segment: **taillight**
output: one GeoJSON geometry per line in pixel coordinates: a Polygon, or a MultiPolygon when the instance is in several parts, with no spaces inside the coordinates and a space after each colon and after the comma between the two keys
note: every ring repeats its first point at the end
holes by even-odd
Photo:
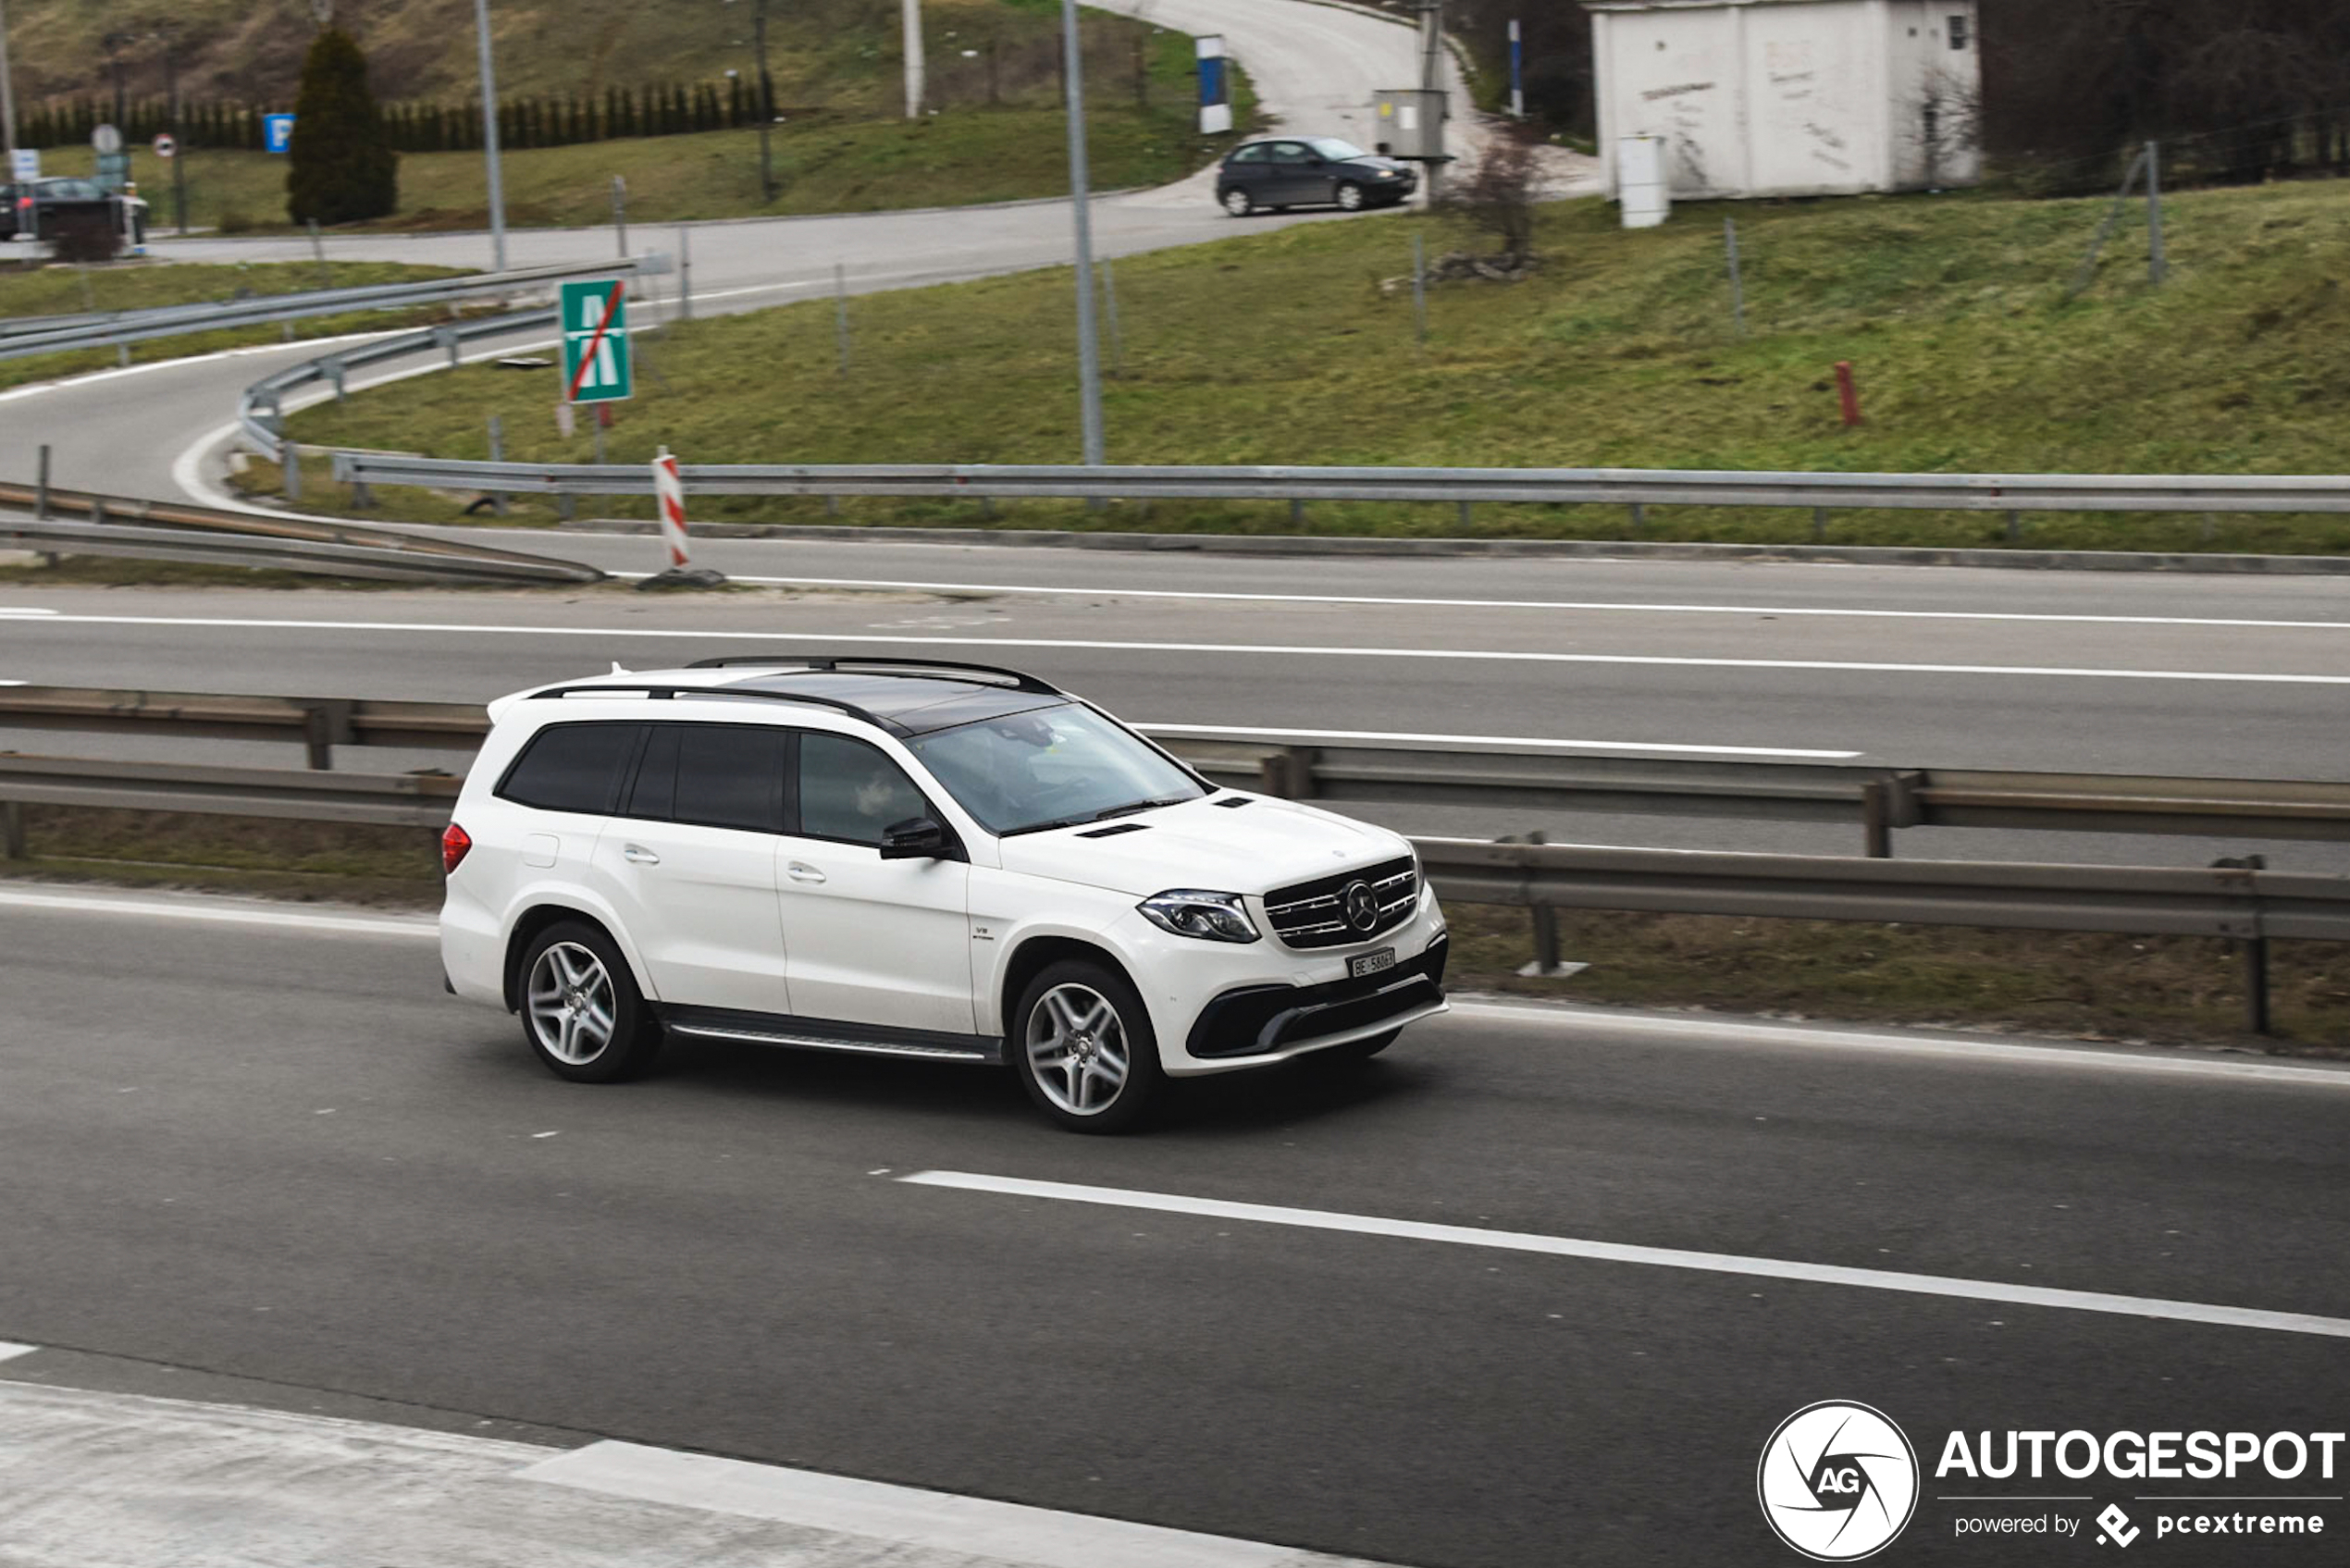
{"type": "Polygon", "coordinates": [[[472,847],[472,839],[460,825],[452,821],[446,829],[441,837],[441,849],[445,873],[453,873],[472,847]]]}

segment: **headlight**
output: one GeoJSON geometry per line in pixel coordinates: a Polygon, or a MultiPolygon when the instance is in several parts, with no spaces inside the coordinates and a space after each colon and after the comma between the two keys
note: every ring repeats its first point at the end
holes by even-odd
{"type": "Polygon", "coordinates": [[[1204,940],[1238,944],[1256,942],[1260,936],[1247,917],[1241,896],[1220,892],[1183,889],[1161,893],[1137,905],[1138,910],[1155,924],[1173,934],[1204,940]]]}

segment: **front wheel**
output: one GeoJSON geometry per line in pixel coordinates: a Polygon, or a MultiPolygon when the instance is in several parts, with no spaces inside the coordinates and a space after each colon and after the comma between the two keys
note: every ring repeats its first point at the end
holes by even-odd
{"type": "Polygon", "coordinates": [[[540,933],[525,956],[522,1014],[526,1037],[543,1065],[563,1079],[583,1082],[613,1082],[639,1074],[649,1065],[661,1043],[661,1030],[645,1003],[624,957],[605,932],[584,922],[563,921],[540,933]]]}
{"type": "Polygon", "coordinates": [[[1341,209],[1351,212],[1362,211],[1366,204],[1366,193],[1362,186],[1352,181],[1342,181],[1336,187],[1335,203],[1341,209]]]}
{"type": "Polygon", "coordinates": [[[1099,963],[1072,959],[1049,965],[1027,985],[1015,1012],[1009,1051],[1023,1088],[1041,1111],[1064,1129],[1089,1133],[1114,1133],[1131,1129],[1144,1117],[1162,1080],[1155,1034],[1141,997],[1119,974],[1099,963]]]}
{"type": "Polygon", "coordinates": [[[1220,198],[1221,205],[1232,217],[1246,217],[1255,209],[1253,199],[1246,190],[1236,187],[1226,191],[1220,198]]]}

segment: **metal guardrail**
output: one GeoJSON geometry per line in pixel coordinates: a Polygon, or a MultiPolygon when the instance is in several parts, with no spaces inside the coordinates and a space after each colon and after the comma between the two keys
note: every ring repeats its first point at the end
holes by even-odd
{"type": "MultiPolygon", "coordinates": [[[[446,825],[464,779],[447,774],[366,774],[296,770],[257,769],[0,754],[0,801],[11,806],[51,805],[408,826],[438,830],[446,825]]],[[[8,836],[19,840],[22,828],[11,821],[8,836]]],[[[11,856],[21,857],[21,844],[11,842],[11,856]]]]}
{"type": "Polygon", "coordinates": [[[420,307],[488,297],[536,292],[571,278],[656,275],[671,269],[666,254],[653,253],[638,257],[442,278],[175,305],[106,315],[14,319],[0,329],[0,360],[97,348],[124,348],[134,342],[220,329],[285,323],[323,316],[420,307]]]}
{"type": "MultiPolygon", "coordinates": [[[[1578,811],[1845,823],[1861,826],[1870,856],[1884,858],[1898,828],[1925,826],[2186,835],[2232,839],[2350,842],[2350,784],[1886,768],[1769,762],[1729,762],[1383,746],[1314,747],[1236,732],[1163,731],[1141,729],[1214,781],[1286,798],[1525,811],[1578,811]]],[[[50,729],[304,743],[312,768],[331,769],[333,746],[472,750],[488,732],[487,713],[476,705],[309,697],[272,697],[27,685],[0,688],[0,729],[50,729]]]]}
{"type": "MultiPolygon", "coordinates": [[[[2350,476],[1840,474],[1599,469],[1506,469],[1261,466],[821,465],[694,463],[680,468],[686,492],[712,496],[890,497],[943,500],[1185,500],[1454,503],[1553,503],[1998,512],[2350,512],[2350,476]]],[[[652,494],[649,470],[638,464],[543,464],[450,460],[391,453],[336,451],[332,473],[338,482],[567,496],[652,494]]]]}
{"type": "Polygon", "coordinates": [[[605,574],[583,563],[426,537],[196,506],[0,482],[0,506],[20,506],[34,513],[31,518],[0,517],[0,542],[46,551],[240,565],[336,575],[441,583],[574,584],[601,581],[605,574]],[[60,511],[89,521],[65,522],[46,515],[60,511]]]}
{"type": "MultiPolygon", "coordinates": [[[[556,308],[551,307],[450,324],[394,336],[297,364],[247,387],[239,401],[238,426],[245,445],[272,461],[284,462],[283,403],[291,394],[312,386],[331,385],[340,395],[349,371],[421,352],[445,352],[452,367],[459,362],[462,344],[528,330],[553,330],[559,326],[556,308]]],[[[289,498],[298,500],[298,476],[289,472],[289,498]]]]}

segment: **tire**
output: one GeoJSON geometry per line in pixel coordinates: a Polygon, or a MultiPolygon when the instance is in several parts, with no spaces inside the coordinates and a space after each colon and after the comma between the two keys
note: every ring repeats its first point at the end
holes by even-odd
{"type": "Polygon", "coordinates": [[[1313,1055],[1334,1066],[1360,1064],[1368,1061],[1385,1050],[1400,1037],[1403,1031],[1399,1028],[1380,1034],[1327,1048],[1313,1055]]]}
{"type": "Polygon", "coordinates": [[[1143,1119],[1163,1081],[1155,1035],[1143,1000],[1123,977],[1102,964],[1071,958],[1046,966],[1026,987],[1014,1012],[1006,1047],[1025,1092],[1048,1118],[1068,1130],[1103,1134],[1128,1131],[1143,1119]]]}
{"type": "Polygon", "coordinates": [[[1367,204],[1367,196],[1363,187],[1353,181],[1342,181],[1337,186],[1334,192],[1334,203],[1342,210],[1350,212],[1363,211],[1367,204]]]}
{"type": "Polygon", "coordinates": [[[1256,209],[1253,198],[1245,189],[1235,187],[1227,190],[1219,196],[1219,203],[1230,216],[1237,218],[1249,216],[1256,209]]]}
{"type": "Polygon", "coordinates": [[[542,1064],[558,1076],[575,1082],[608,1083],[637,1076],[649,1066],[661,1044],[661,1031],[636,983],[627,963],[605,932],[581,921],[563,921],[549,928],[531,944],[523,959],[520,1010],[525,1037],[542,1064]]]}

